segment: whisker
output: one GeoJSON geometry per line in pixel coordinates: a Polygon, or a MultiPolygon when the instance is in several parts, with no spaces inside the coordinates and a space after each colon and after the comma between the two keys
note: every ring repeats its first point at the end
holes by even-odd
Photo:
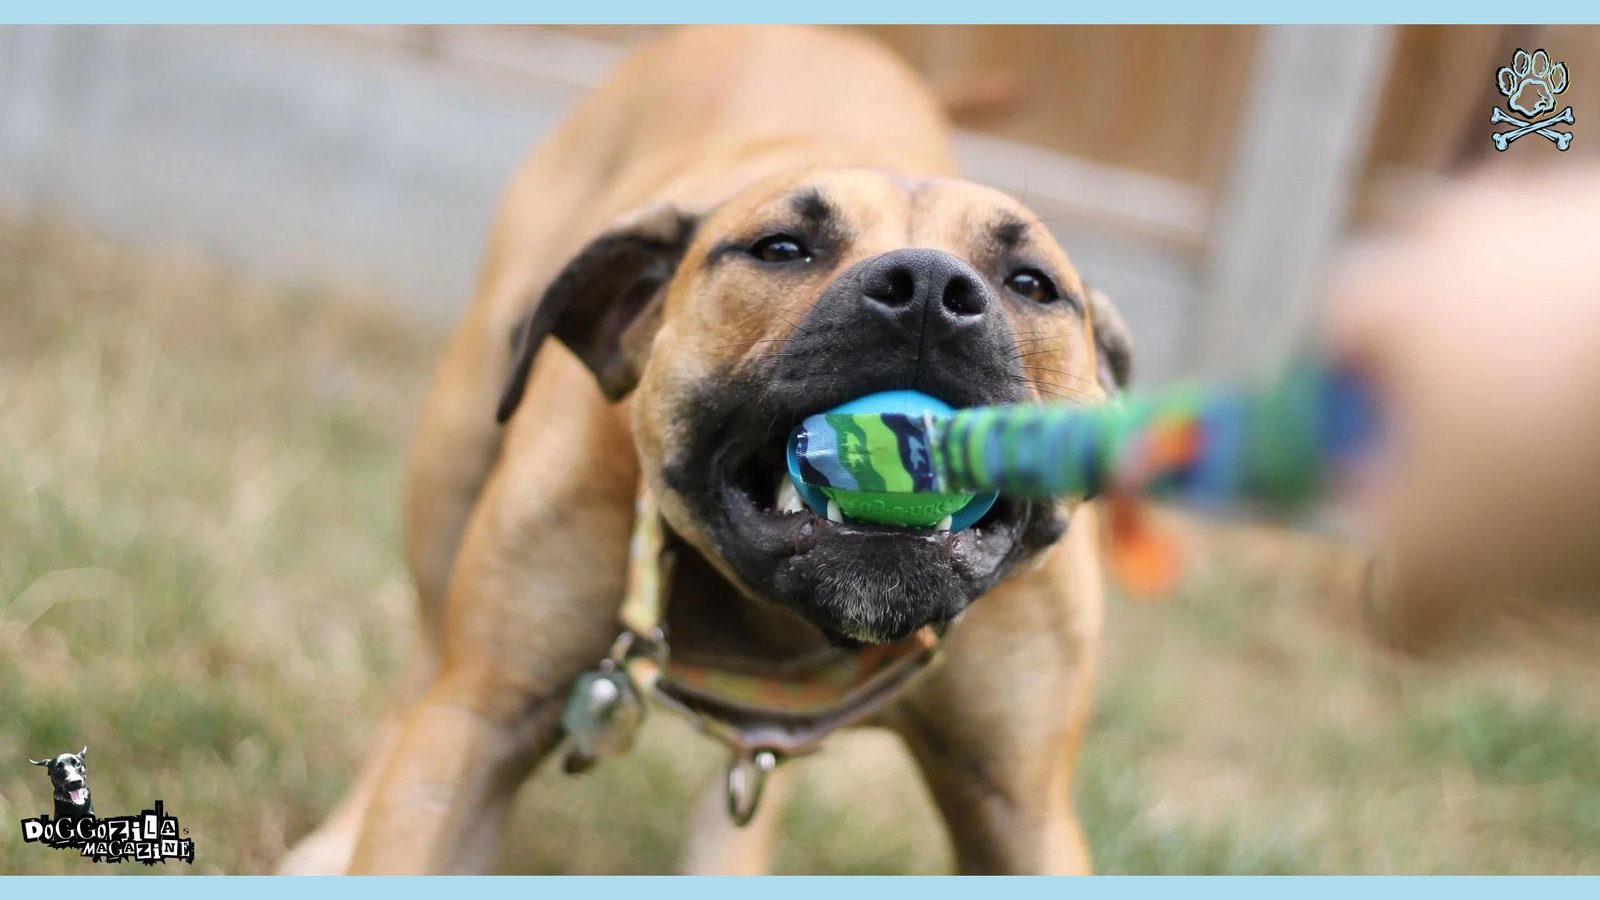
{"type": "Polygon", "coordinates": [[[770,342],[779,343],[789,343],[793,338],[762,338],[748,341],[736,342],[723,345],[712,349],[719,350],[731,349],[737,347],[749,346],[754,344],[770,342]]]}
{"type": "Polygon", "coordinates": [[[786,316],[779,314],[778,317],[784,321],[797,331],[809,334],[811,330],[803,327],[793,321],[786,316]]]}
{"type": "Polygon", "coordinates": [[[797,312],[815,305],[811,299],[804,299],[790,306],[781,307],[780,311],[786,313],[792,313],[797,312]]]}
{"type": "Polygon", "coordinates": [[[775,361],[789,358],[795,354],[779,352],[781,353],[768,354],[749,358],[744,361],[748,364],[756,364],[771,361],[775,361]]]}
{"type": "Polygon", "coordinates": [[[779,419],[780,413],[774,413],[765,431],[761,442],[765,444],[767,440],[771,438],[773,430],[777,424],[779,419]]]}
{"type": "Polygon", "coordinates": [[[1020,340],[1016,340],[1012,342],[1012,349],[1019,349],[1023,347],[1041,344],[1052,340],[1055,336],[1041,336],[1043,337],[1028,338],[1020,340]]]}
{"type": "Polygon", "coordinates": [[[1049,389],[1070,397],[1096,399],[1099,395],[1081,388],[1033,379],[1029,379],[1028,384],[1038,387],[1049,389]]]}
{"type": "Polygon", "coordinates": [[[1011,357],[1012,360],[1016,360],[1031,356],[1048,353],[1059,352],[1061,348],[1057,347],[1049,347],[1041,349],[1019,353],[1011,357]]]}
{"type": "Polygon", "coordinates": [[[1071,402],[1077,399],[1075,396],[1064,394],[1058,392],[1037,384],[1030,384],[1030,387],[1038,394],[1043,397],[1056,401],[1071,402]]]}
{"type": "Polygon", "coordinates": [[[1023,376],[1012,376],[1017,380],[1040,393],[1063,400],[1072,401],[1083,399],[1097,399],[1097,394],[1076,387],[1049,382],[1023,376]]]}
{"type": "Polygon", "coordinates": [[[1064,371],[1043,366],[1023,364],[1018,367],[1025,370],[1035,370],[1061,376],[1072,380],[1079,383],[1098,387],[1098,382],[1092,379],[1064,371]]]}

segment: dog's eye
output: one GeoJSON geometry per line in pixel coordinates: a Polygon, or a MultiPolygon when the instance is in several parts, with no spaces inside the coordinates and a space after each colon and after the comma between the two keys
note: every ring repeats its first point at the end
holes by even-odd
{"type": "Polygon", "coordinates": [[[750,247],[750,254],[764,263],[781,263],[811,259],[811,253],[798,239],[786,234],[776,234],[762,238],[750,247]]]}
{"type": "Polygon", "coordinates": [[[1009,276],[1004,283],[1007,288],[1021,297],[1040,304],[1048,304],[1061,299],[1062,295],[1052,280],[1037,269],[1024,269],[1009,276]]]}

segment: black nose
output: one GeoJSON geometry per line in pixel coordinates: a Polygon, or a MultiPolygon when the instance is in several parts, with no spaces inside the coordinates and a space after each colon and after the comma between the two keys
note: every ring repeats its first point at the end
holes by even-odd
{"type": "Polygon", "coordinates": [[[978,325],[988,307],[987,287],[971,267],[955,256],[938,250],[911,248],[886,253],[864,263],[858,275],[862,301],[872,311],[892,318],[909,327],[925,327],[936,323],[956,328],[978,325]]]}
{"type": "Polygon", "coordinates": [[[837,403],[881,390],[919,389],[957,407],[1022,401],[1027,395],[1015,358],[1016,344],[997,291],[969,264],[950,254],[927,248],[907,248],[860,260],[841,273],[824,289],[802,321],[791,323],[795,330],[778,362],[776,382],[793,386],[796,404],[815,407],[825,398],[837,403]]]}

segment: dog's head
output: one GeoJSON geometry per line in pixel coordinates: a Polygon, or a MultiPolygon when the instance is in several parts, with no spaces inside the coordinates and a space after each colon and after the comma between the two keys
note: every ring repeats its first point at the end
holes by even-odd
{"type": "Polygon", "coordinates": [[[89,791],[86,779],[86,756],[87,750],[86,745],[78,754],[64,753],[52,758],[41,760],[28,760],[33,764],[46,767],[52,782],[54,791],[54,798],[58,801],[79,807],[87,807],[89,803],[89,791]]]}
{"type": "Polygon", "coordinates": [[[785,440],[802,418],[872,392],[913,388],[957,407],[1040,402],[1095,403],[1127,381],[1130,343],[1121,321],[1104,297],[1086,287],[1064,252],[1027,208],[998,192],[956,179],[913,180],[868,170],[833,170],[756,184],[710,211],[695,212],[664,206],[637,211],[600,236],[567,265],[520,327],[518,359],[501,406],[502,421],[514,410],[535,351],[547,333],[557,336],[593,370],[608,399],[632,395],[630,414],[644,476],[658,495],[668,524],[746,593],[794,608],[834,638],[875,641],[901,638],[922,625],[950,620],[1019,563],[1061,536],[1066,520],[1058,504],[1003,499],[975,525],[959,532],[830,521],[782,500],[785,440]]]}

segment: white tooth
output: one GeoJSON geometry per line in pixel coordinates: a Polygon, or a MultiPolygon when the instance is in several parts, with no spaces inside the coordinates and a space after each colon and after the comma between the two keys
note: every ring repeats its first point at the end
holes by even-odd
{"type": "Polygon", "coordinates": [[[785,513],[800,512],[805,506],[794,484],[788,475],[784,473],[778,486],[774,507],[785,513]]]}
{"type": "Polygon", "coordinates": [[[942,519],[934,526],[935,530],[942,531],[949,531],[952,529],[953,521],[953,516],[947,516],[942,519]]]}
{"type": "Polygon", "coordinates": [[[837,503],[832,500],[828,500],[826,513],[828,521],[836,523],[843,523],[843,519],[841,511],[837,503]]]}

